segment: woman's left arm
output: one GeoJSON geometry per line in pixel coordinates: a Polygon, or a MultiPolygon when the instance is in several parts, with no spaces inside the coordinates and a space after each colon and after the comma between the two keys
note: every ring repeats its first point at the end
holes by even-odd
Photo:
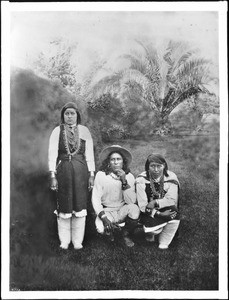
{"type": "Polygon", "coordinates": [[[84,140],[86,141],[85,156],[88,167],[89,172],[94,172],[95,170],[94,153],[93,144],[93,140],[90,132],[88,128],[84,126],[83,128],[83,132],[82,132],[84,140]]]}
{"type": "Polygon", "coordinates": [[[91,189],[94,185],[94,178],[95,166],[94,157],[93,140],[91,134],[88,128],[84,126],[82,128],[81,126],[83,133],[82,131],[83,138],[86,142],[85,152],[85,156],[88,168],[89,173],[90,171],[89,182],[89,189],[91,189]]]}

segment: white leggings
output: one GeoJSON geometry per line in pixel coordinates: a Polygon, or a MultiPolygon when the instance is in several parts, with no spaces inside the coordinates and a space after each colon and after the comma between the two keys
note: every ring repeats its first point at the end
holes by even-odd
{"type": "Polygon", "coordinates": [[[149,235],[158,235],[159,233],[159,245],[162,245],[169,246],[169,245],[172,241],[179,226],[180,222],[180,220],[171,220],[173,221],[169,221],[166,225],[159,229],[150,232],[146,234],[149,235]]]}
{"type": "Polygon", "coordinates": [[[72,241],[73,245],[75,249],[79,249],[83,247],[82,244],[84,238],[86,217],[77,217],[73,216],[71,217],[66,219],[59,217],[57,219],[58,229],[58,233],[60,241],[60,247],[64,249],[67,249],[71,241],[72,241]]]}

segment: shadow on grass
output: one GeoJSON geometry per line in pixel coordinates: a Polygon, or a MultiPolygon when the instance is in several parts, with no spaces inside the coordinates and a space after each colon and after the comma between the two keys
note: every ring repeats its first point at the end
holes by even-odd
{"type": "Polygon", "coordinates": [[[133,157],[139,160],[133,162],[133,168],[135,175],[141,172],[147,154],[154,150],[162,149],[169,159],[169,165],[174,166],[181,184],[181,199],[180,203],[181,221],[178,239],[174,239],[168,250],[159,250],[157,241],[153,243],[146,242],[143,235],[134,236],[135,246],[129,249],[123,244],[121,236],[117,235],[114,243],[109,242],[96,233],[94,222],[94,216],[90,200],[89,205],[84,243],[84,248],[76,252],[72,246],[66,251],[60,251],[55,216],[53,212],[55,208],[54,194],[47,190],[47,177],[41,174],[27,179],[22,173],[16,174],[14,171],[15,178],[11,190],[11,226],[10,238],[11,242],[10,257],[10,289],[23,291],[96,290],[218,290],[218,284],[218,188],[218,172],[214,170],[210,179],[193,167],[191,163],[179,153],[179,160],[172,141],[147,143],[143,141],[134,148],[132,143],[121,144],[132,149],[133,157]]]}

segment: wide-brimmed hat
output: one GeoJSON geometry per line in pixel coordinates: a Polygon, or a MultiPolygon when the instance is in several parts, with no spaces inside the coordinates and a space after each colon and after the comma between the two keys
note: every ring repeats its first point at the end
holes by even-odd
{"type": "Polygon", "coordinates": [[[107,147],[101,152],[100,156],[100,160],[101,162],[105,160],[109,155],[110,153],[115,152],[119,152],[126,158],[128,166],[129,166],[132,160],[132,156],[130,152],[126,149],[122,147],[119,145],[112,145],[107,147]]]}

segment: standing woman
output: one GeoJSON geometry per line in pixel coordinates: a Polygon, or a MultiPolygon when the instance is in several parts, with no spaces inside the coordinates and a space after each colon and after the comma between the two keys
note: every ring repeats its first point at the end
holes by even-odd
{"type": "Polygon", "coordinates": [[[87,201],[89,192],[93,186],[94,180],[94,174],[95,168],[93,146],[93,141],[90,133],[87,127],[81,125],[81,117],[75,103],[69,102],[61,109],[61,124],[52,131],[49,142],[48,162],[51,180],[50,185],[51,190],[56,191],[57,201],[57,208],[55,212],[57,216],[58,233],[60,242],[61,249],[68,249],[70,242],[72,242],[75,249],[79,249],[83,248],[82,243],[84,238],[86,217],[87,213],[87,201]]]}

